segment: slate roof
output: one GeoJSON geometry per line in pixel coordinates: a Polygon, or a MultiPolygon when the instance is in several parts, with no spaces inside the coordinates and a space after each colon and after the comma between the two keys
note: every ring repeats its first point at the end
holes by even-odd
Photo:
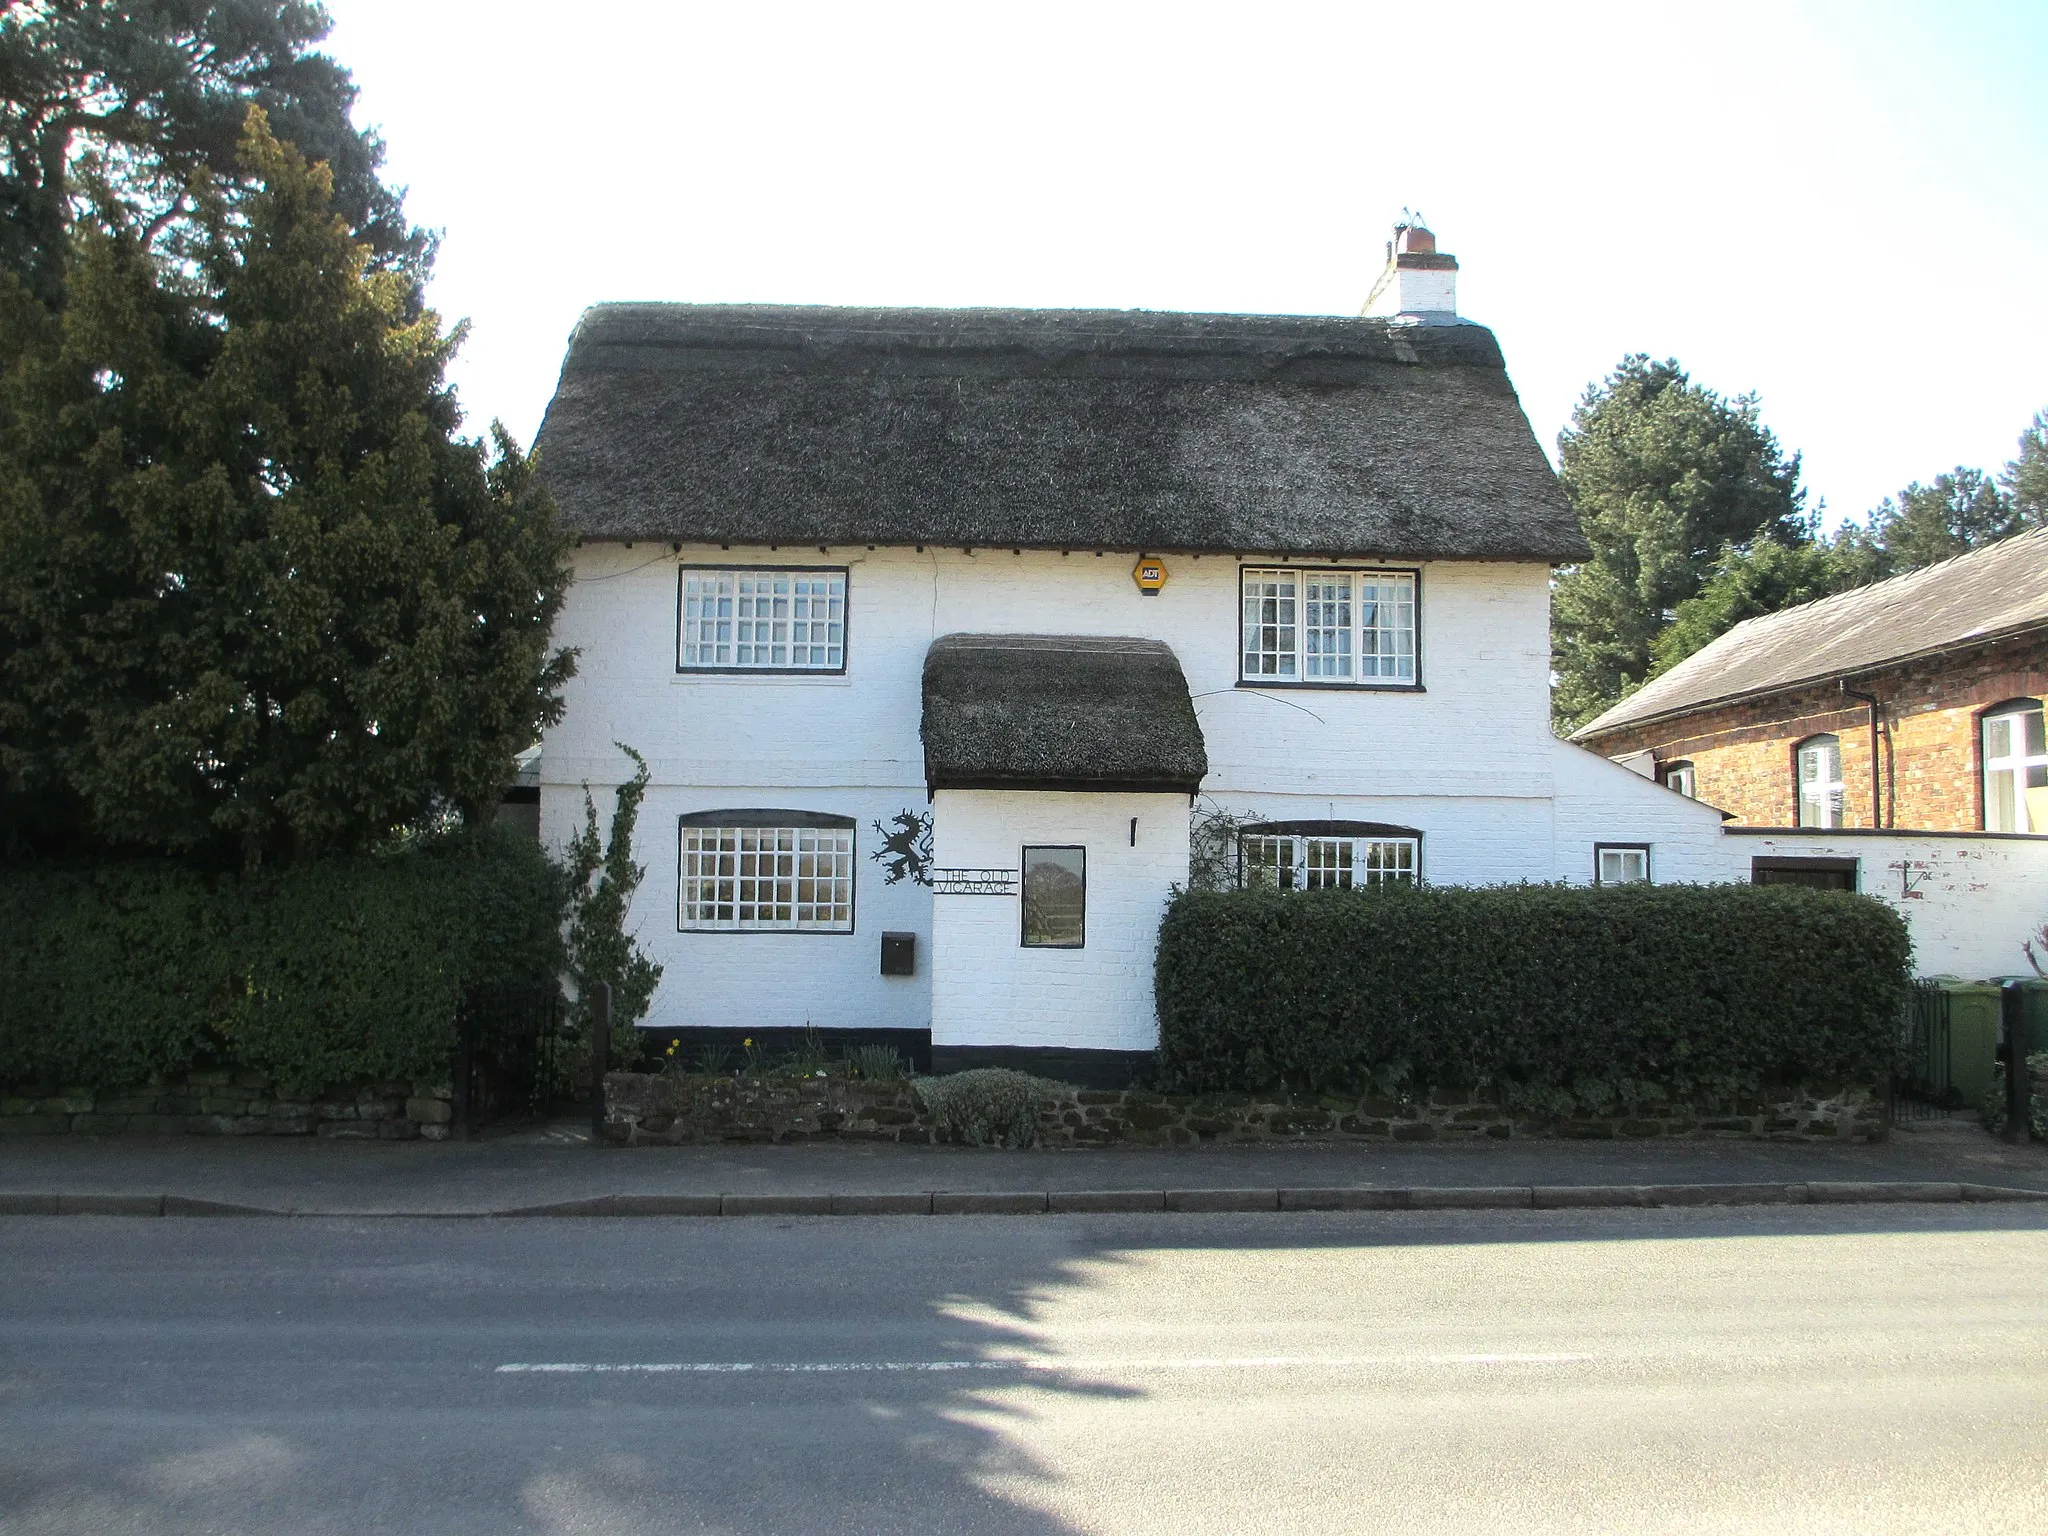
{"type": "Polygon", "coordinates": [[[1712,705],[1855,675],[1929,654],[2048,625],[2048,528],[2019,535],[1917,571],[1740,624],[1576,731],[1573,740],[1588,740],[1625,726],[1644,724],[1712,705]]]}
{"type": "Polygon", "coordinates": [[[1476,325],[1416,326],[1385,320],[1104,311],[964,310],[614,304],[588,309],[576,329],[538,443],[540,470],[570,528],[591,539],[809,545],[933,545],[1568,561],[1585,556],[1581,533],[1518,403],[1492,332],[1476,325]]]}
{"type": "Polygon", "coordinates": [[[924,661],[922,735],[929,788],[1122,790],[1194,793],[1208,768],[1205,745],[1181,667],[1171,648],[1157,641],[1125,637],[953,634],[934,640],[924,661]]]}

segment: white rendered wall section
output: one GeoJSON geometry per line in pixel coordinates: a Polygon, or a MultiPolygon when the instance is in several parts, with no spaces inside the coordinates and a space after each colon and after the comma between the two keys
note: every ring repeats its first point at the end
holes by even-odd
{"type": "Polygon", "coordinates": [[[1596,844],[1644,844],[1650,848],[1650,878],[1656,884],[1719,883],[1749,879],[1747,860],[1724,836],[1720,811],[1647,779],[1628,768],[1569,742],[1555,741],[1554,878],[1577,884],[1593,883],[1596,844]]]}
{"type": "Polygon", "coordinates": [[[1452,315],[1456,310],[1456,271],[1452,269],[1421,269],[1399,268],[1367,308],[1367,317],[1385,317],[1403,314],[1452,315]]]}
{"type": "Polygon", "coordinates": [[[1898,910],[1906,918],[1914,946],[1914,972],[1919,975],[1951,975],[1971,980],[2034,974],[2021,945],[2048,921],[2048,839],[2015,837],[1852,836],[1780,833],[1727,833],[1728,844],[1740,855],[1744,880],[1748,880],[1751,857],[1856,859],[1859,889],[1898,910]]]}
{"type": "MultiPolygon", "coordinates": [[[[1548,569],[1534,563],[1436,562],[1419,566],[1419,691],[1245,686],[1239,684],[1240,565],[1279,562],[1169,555],[1166,590],[1146,597],[1131,580],[1131,553],[743,548],[594,545],[581,548],[555,639],[580,651],[563,721],[546,735],[541,760],[543,841],[559,849],[581,824],[583,783],[593,785],[602,815],[631,766],[613,743],[626,741],[647,756],[653,777],[637,847],[647,872],[628,919],[650,954],[667,968],[650,1024],[836,1024],[921,1027],[932,1018],[931,967],[941,946],[924,889],[883,886],[873,822],[926,805],[920,730],[922,660],[933,638],[953,631],[1133,635],[1165,640],[1180,659],[1208,747],[1205,804],[1268,819],[1355,819],[1411,825],[1423,834],[1424,877],[1439,884],[1589,878],[1594,841],[1652,841],[1656,880],[1746,878],[1746,863],[1706,854],[1718,815],[1553,738],[1548,719],[1548,569]],[[856,935],[694,935],[677,932],[677,815],[696,810],[777,807],[819,810],[855,818],[856,935]],[[840,567],[848,571],[847,667],[843,675],[707,675],[676,672],[677,571],[683,565],[840,567]],[[917,978],[879,977],[879,933],[886,928],[920,935],[917,978]]],[[[1149,988],[1151,934],[1140,969],[1149,988]]],[[[985,1033],[953,1043],[1005,1043],[985,1033]]],[[[1185,864],[1185,837],[1169,856],[1185,864]]]]}
{"type": "Polygon", "coordinates": [[[1188,869],[1188,801],[1184,795],[939,790],[934,800],[937,867],[1017,870],[1026,844],[1077,845],[1087,848],[1085,946],[1078,949],[1028,948],[1021,944],[1021,896],[935,895],[933,900],[932,1038],[934,1045],[1011,1045],[1147,1051],[1158,1044],[1152,969],[1159,922],[1173,885],[1186,883],[1188,869]]]}
{"type": "MultiPolygon", "coordinates": [[[[932,900],[929,890],[908,880],[891,885],[872,855],[880,841],[872,826],[906,808],[928,813],[922,786],[907,791],[653,786],[642,805],[635,840],[635,856],[647,870],[628,915],[628,927],[644,951],[665,969],[643,1027],[658,1029],[705,1027],[927,1028],[930,1020],[932,900]],[[685,932],[679,923],[680,815],[736,807],[810,810],[854,817],[854,930],[850,932],[685,932]],[[880,975],[880,938],[885,930],[917,933],[916,973],[908,978],[880,975]]],[[[559,844],[565,831],[581,823],[583,799],[581,787],[542,786],[543,835],[559,844]]],[[[612,802],[610,786],[593,786],[602,828],[608,829],[612,802]]]]}

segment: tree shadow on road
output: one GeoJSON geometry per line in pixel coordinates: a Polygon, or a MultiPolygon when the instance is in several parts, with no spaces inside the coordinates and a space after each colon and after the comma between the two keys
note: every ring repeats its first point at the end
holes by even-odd
{"type": "MultiPolygon", "coordinates": [[[[1647,1277],[1640,1293],[1680,1318],[1704,1272],[1741,1273],[1758,1240],[2044,1231],[2039,1206],[1755,1207],[1712,1211],[1308,1213],[1231,1216],[265,1222],[14,1219],[0,1231],[0,1528],[11,1532],[547,1532],[977,1531],[1034,1536],[1101,1528],[1100,1497],[1163,1498],[1175,1481],[1171,1459],[1119,1460],[1120,1433],[1138,1418],[1170,1436],[1188,1400],[1132,1360],[1197,1350],[1369,1348],[1389,1355],[1550,1349],[1604,1316],[1592,1289],[1557,1323],[1559,1291],[1625,1262],[1647,1277]],[[1370,1303],[1364,1334],[1325,1329],[1333,1277],[1370,1303]],[[1585,1244],[1637,1244],[1591,1260],[1585,1244]]],[[[1789,1292],[1777,1301],[1793,1316],[1807,1298],[1789,1292]]]]}

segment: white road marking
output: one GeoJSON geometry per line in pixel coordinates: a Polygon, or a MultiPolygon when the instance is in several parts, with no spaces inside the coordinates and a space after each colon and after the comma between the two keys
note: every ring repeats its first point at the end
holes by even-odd
{"type": "Polygon", "coordinates": [[[1294,1356],[1168,1359],[1077,1359],[1005,1358],[973,1360],[781,1362],[524,1362],[496,1366],[496,1374],[819,1374],[985,1372],[1059,1372],[1267,1370],[1342,1370],[1428,1366],[1540,1366],[1585,1363],[1595,1358],[1587,1354],[1552,1353],[1548,1354],[1455,1354],[1391,1356],[1294,1356]]]}

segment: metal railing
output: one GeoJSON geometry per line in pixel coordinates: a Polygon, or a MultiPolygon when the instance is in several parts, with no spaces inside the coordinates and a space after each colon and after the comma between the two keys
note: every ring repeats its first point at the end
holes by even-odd
{"type": "Polygon", "coordinates": [[[463,995],[458,1013],[458,1044],[453,1068],[454,1116],[458,1135],[468,1136],[491,1121],[543,1118],[566,1089],[558,1071],[565,1061],[563,1001],[559,986],[551,980],[531,983],[501,983],[469,988],[463,995]]]}
{"type": "Polygon", "coordinates": [[[1902,1060],[1893,1080],[1892,1119],[1898,1121],[1938,1119],[1963,1106],[1963,1096],[1951,1081],[1951,1027],[1949,995],[1935,982],[1915,981],[1902,1020],[1902,1060]]]}

